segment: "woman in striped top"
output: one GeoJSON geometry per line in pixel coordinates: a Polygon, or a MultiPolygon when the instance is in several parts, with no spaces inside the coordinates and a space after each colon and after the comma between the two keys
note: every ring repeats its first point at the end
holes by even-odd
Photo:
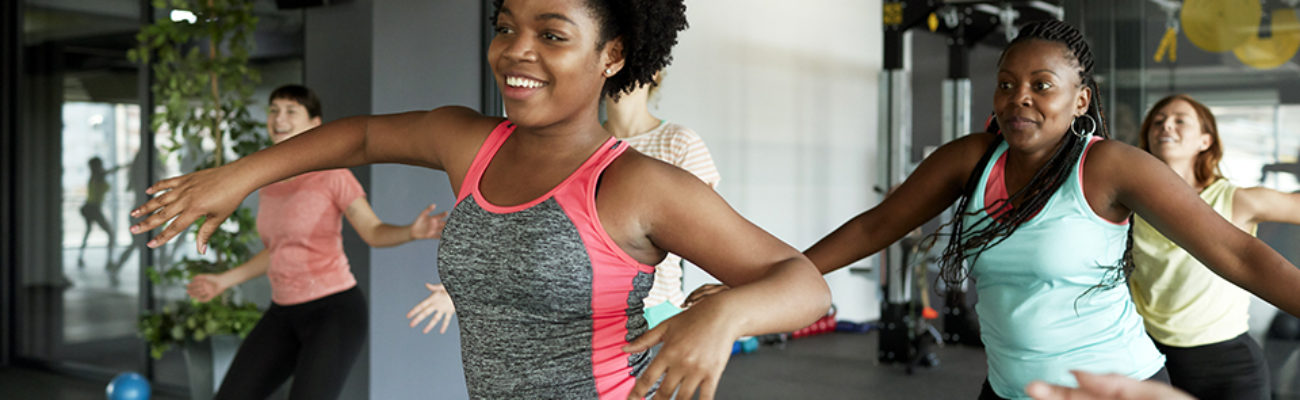
{"type": "MultiPolygon", "coordinates": [[[[645,84],[628,94],[617,98],[605,97],[606,121],[604,125],[606,129],[641,153],[686,170],[716,190],[720,177],[709,151],[703,140],[692,130],[684,126],[660,119],[649,112],[649,103],[656,95],[665,73],[661,71],[655,74],[654,84],[645,84]]],[[[679,256],[670,253],[655,268],[655,281],[644,302],[646,318],[651,327],[681,312],[685,297],[683,289],[683,262],[679,256]]]]}

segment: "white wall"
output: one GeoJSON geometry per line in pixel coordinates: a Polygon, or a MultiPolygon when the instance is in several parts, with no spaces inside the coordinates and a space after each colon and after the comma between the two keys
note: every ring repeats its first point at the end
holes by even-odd
{"type": "MultiPolygon", "coordinates": [[[[877,180],[876,148],[878,79],[883,57],[880,0],[854,0],[780,1],[772,0],[687,0],[687,14],[691,27],[680,36],[655,114],[695,129],[707,142],[723,178],[718,191],[743,215],[801,251],[856,214],[878,203],[878,196],[871,191],[877,180]]],[[[877,273],[850,275],[846,268],[828,276],[840,319],[862,320],[879,318],[877,273]]],[[[715,280],[693,266],[686,273],[686,290],[715,280]]],[[[874,258],[861,264],[873,265],[874,258]]]]}

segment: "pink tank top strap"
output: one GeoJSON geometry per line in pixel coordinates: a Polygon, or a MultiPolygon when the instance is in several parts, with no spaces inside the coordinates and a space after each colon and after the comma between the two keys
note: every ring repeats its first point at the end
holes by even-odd
{"type": "Polygon", "coordinates": [[[494,128],[481,146],[471,164],[463,180],[456,201],[457,205],[464,199],[475,192],[479,185],[482,175],[498,150],[514,130],[516,126],[510,120],[504,120],[494,128]]]}

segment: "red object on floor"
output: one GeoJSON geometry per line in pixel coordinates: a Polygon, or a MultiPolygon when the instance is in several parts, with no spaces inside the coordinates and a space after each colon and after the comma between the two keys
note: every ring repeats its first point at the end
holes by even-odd
{"type": "Polygon", "coordinates": [[[834,331],[836,327],[835,312],[831,311],[830,313],[808,326],[795,331],[791,335],[792,338],[796,338],[815,335],[822,334],[834,331]]]}

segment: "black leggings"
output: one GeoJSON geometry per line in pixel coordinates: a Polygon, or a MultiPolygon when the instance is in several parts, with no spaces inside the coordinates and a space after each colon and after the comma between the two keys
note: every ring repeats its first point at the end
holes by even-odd
{"type": "Polygon", "coordinates": [[[215,397],[219,400],[265,399],[290,377],[294,376],[289,399],[336,399],[366,338],[368,322],[367,304],[360,290],[355,286],[344,291],[302,304],[283,306],[273,303],[241,345],[215,397]]]}
{"type": "Polygon", "coordinates": [[[1260,346],[1245,333],[1233,339],[1217,343],[1193,347],[1182,347],[1166,346],[1156,341],[1157,348],[1166,355],[1166,362],[1172,385],[1186,391],[1198,399],[1220,399],[1265,400],[1270,398],[1270,382],[1269,371],[1260,346]]]}
{"type": "MultiPolygon", "coordinates": [[[[987,379],[986,379],[983,384],[978,400],[1006,400],[995,393],[987,379]]],[[[1146,380],[1162,382],[1166,383],[1170,382],[1169,374],[1166,368],[1162,368],[1146,380]]]]}

